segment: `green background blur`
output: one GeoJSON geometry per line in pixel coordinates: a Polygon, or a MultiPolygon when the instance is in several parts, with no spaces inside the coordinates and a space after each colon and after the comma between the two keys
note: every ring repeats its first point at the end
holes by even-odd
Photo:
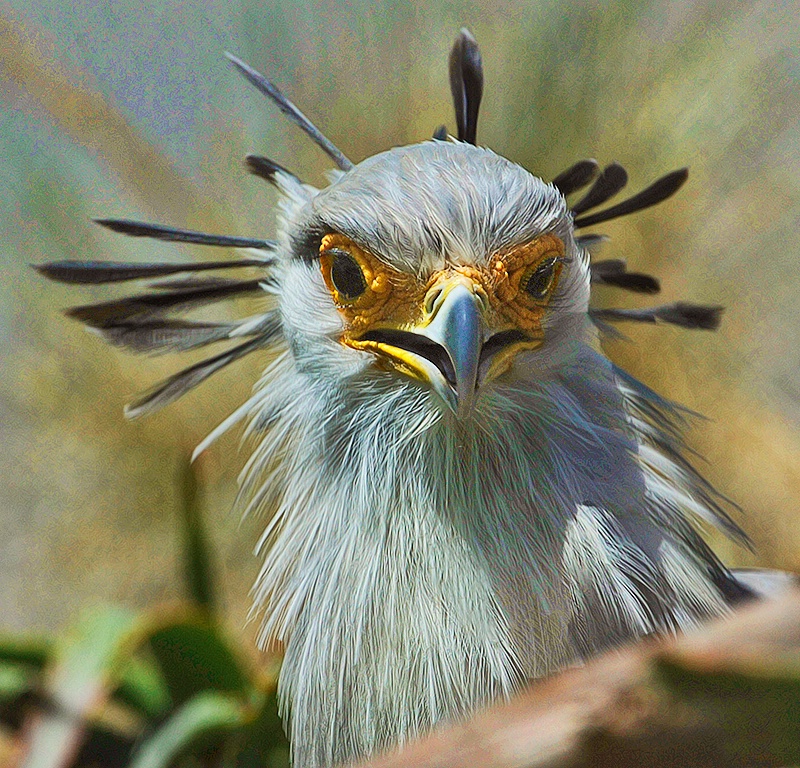
{"type": "MultiPolygon", "coordinates": [[[[457,30],[466,24],[481,43],[487,79],[478,140],[547,179],[583,156],[625,164],[633,192],[674,167],[690,165],[690,182],[675,199],[646,212],[599,227],[612,237],[602,256],[627,258],[632,269],[653,270],[663,281],[662,301],[681,299],[726,305],[723,328],[716,334],[665,328],[625,328],[635,344],[613,343],[608,353],[649,385],[710,417],[693,425],[689,443],[709,460],[700,468],[744,510],[738,518],[758,546],[756,557],[714,539],[728,562],[800,568],[800,308],[800,7],[797,2],[447,2],[187,2],[160,0],[142,10],[140,0],[17,0],[0,4],[0,228],[2,232],[0,300],[0,626],[9,629],[55,629],[86,605],[113,600],[137,607],[178,596],[176,549],[177,472],[180,458],[247,396],[265,360],[246,359],[158,415],[135,423],[122,419],[122,404],[180,366],[175,358],[138,358],[108,347],[59,314],[64,306],[112,297],[114,290],[47,284],[26,265],[52,259],[174,260],[231,256],[208,249],[130,240],[90,224],[91,216],[127,217],[266,238],[274,233],[274,191],[243,170],[246,152],[263,152],[318,185],[325,181],[326,157],[230,68],[222,51],[234,52],[273,78],[354,162],[394,145],[423,140],[443,121],[454,128],[446,76],[446,56],[457,30]]],[[[258,568],[252,550],[264,521],[240,521],[232,510],[236,476],[247,454],[233,433],[223,439],[201,459],[211,534],[216,548],[227,612],[233,626],[250,635],[248,592],[258,568]]],[[[608,288],[596,297],[604,306],[647,304],[608,288]]]]}

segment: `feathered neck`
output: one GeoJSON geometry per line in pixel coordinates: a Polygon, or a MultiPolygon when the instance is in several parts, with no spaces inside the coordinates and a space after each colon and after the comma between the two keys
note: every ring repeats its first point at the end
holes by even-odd
{"type": "MultiPolygon", "coordinates": [[[[244,486],[254,505],[278,508],[261,544],[271,543],[257,587],[258,603],[268,611],[261,640],[284,642],[286,650],[279,688],[284,706],[289,706],[294,765],[308,768],[349,762],[401,742],[443,721],[453,720],[496,698],[510,695],[525,679],[552,671],[577,657],[574,622],[580,573],[603,567],[622,582],[605,550],[595,562],[571,562],[561,555],[572,546],[583,553],[578,509],[614,510],[614,526],[641,516],[646,485],[610,363],[586,348],[569,365],[532,385],[497,389],[480,401],[473,419],[460,424],[417,385],[377,371],[323,388],[286,355],[264,374],[265,387],[253,409],[253,429],[266,430],[247,468],[244,486]]],[[[641,563],[656,562],[662,539],[642,526],[627,525],[626,534],[641,563]]],[[[642,599],[628,611],[640,627],[624,627],[628,634],[655,629],[642,599]]]]}

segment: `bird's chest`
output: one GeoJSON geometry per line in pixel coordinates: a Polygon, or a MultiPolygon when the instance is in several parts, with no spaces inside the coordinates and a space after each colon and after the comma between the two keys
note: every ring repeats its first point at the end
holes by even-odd
{"type": "MultiPolygon", "coordinates": [[[[347,525],[330,527],[314,561],[305,562],[303,583],[315,585],[304,594],[303,609],[288,641],[281,685],[291,703],[296,744],[313,743],[305,738],[316,732],[328,732],[339,753],[316,756],[322,764],[331,757],[336,763],[403,741],[442,722],[455,719],[497,698],[510,695],[525,679],[545,673],[568,659],[566,628],[555,594],[541,595],[532,551],[524,564],[519,559],[525,548],[519,541],[489,544],[493,532],[469,525],[476,510],[437,510],[433,505],[405,503],[381,511],[351,509],[347,525]]],[[[412,495],[419,503],[427,498],[422,490],[412,495]]]]}

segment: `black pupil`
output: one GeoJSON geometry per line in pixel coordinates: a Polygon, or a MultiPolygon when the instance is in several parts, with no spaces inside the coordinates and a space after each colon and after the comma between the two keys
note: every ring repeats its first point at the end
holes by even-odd
{"type": "Polygon", "coordinates": [[[331,279],[337,291],[346,299],[354,299],[361,295],[366,289],[366,283],[361,269],[357,262],[347,253],[343,251],[333,251],[331,257],[331,279]]]}
{"type": "Polygon", "coordinates": [[[551,284],[555,265],[555,260],[548,260],[536,268],[528,279],[525,285],[525,291],[534,298],[541,298],[545,296],[551,284]]]}

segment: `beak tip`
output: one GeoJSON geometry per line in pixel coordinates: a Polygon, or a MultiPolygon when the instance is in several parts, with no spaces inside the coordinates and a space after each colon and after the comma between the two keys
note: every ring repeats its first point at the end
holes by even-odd
{"type": "Polygon", "coordinates": [[[471,411],[477,380],[478,367],[483,338],[483,325],[481,308],[474,293],[461,284],[457,283],[449,290],[444,291],[432,321],[426,329],[426,335],[445,349],[452,365],[454,381],[448,387],[452,392],[456,406],[453,410],[460,416],[471,411]]]}

